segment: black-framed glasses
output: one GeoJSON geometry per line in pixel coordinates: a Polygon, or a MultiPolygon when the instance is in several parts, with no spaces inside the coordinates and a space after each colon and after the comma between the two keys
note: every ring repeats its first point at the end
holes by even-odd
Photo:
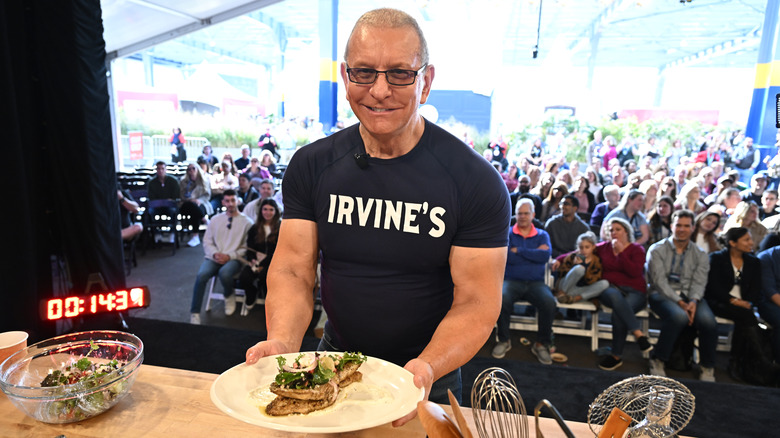
{"type": "Polygon", "coordinates": [[[428,66],[425,64],[417,70],[397,69],[392,69],[384,71],[380,71],[375,69],[365,68],[346,68],[347,75],[350,81],[362,85],[366,85],[373,84],[377,79],[380,73],[385,74],[387,82],[391,85],[402,86],[406,86],[414,84],[417,76],[421,70],[428,66]]]}
{"type": "Polygon", "coordinates": [[[232,217],[228,217],[228,221],[227,228],[229,231],[232,227],[232,225],[233,217],[231,216],[232,217]]]}

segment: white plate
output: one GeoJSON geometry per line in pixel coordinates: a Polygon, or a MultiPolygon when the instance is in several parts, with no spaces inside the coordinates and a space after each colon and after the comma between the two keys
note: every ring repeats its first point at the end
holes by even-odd
{"type": "MultiPolygon", "coordinates": [[[[215,380],[210,391],[212,402],[225,413],[244,422],[272,429],[293,432],[332,433],[360,430],[378,426],[394,421],[415,410],[424,393],[423,389],[415,387],[412,374],[399,366],[381,359],[371,357],[359,367],[363,375],[362,381],[351,385],[342,391],[337,402],[325,410],[305,415],[274,417],[265,414],[263,403],[252,397],[253,392],[259,389],[268,394],[267,388],[278,373],[276,355],[260,359],[256,364],[249,366],[243,363],[224,372],[215,380]],[[347,399],[342,399],[345,394],[347,399]]],[[[281,355],[290,360],[294,359],[299,353],[281,355]]]]}

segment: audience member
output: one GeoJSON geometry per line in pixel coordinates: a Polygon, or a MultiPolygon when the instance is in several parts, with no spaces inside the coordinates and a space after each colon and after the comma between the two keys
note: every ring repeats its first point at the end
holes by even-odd
{"type": "Polygon", "coordinates": [[[260,154],[260,166],[265,169],[274,177],[278,175],[276,163],[274,156],[271,152],[267,150],[263,150],[260,154]]]}
{"type": "Polygon", "coordinates": [[[607,280],[602,279],[602,265],[599,256],[594,252],[598,241],[597,236],[591,230],[579,235],[576,242],[578,250],[567,254],[563,254],[558,257],[553,265],[552,270],[558,273],[558,291],[555,296],[559,302],[566,304],[597,298],[610,285],[607,280]]]}
{"type": "Polygon", "coordinates": [[[191,229],[192,235],[187,244],[192,247],[196,246],[200,244],[199,229],[201,223],[206,223],[208,215],[213,214],[213,208],[209,201],[211,196],[211,189],[207,178],[199,168],[189,164],[187,169],[187,173],[180,183],[180,196],[182,203],[180,207],[180,212],[184,220],[182,225],[184,229],[191,229]]]}
{"type": "Polygon", "coordinates": [[[718,242],[717,237],[721,215],[715,211],[708,210],[696,215],[695,224],[691,239],[697,246],[700,249],[706,253],[712,253],[721,249],[720,243],[718,242]]]}
{"type": "Polygon", "coordinates": [[[699,186],[695,181],[690,181],[681,188],[674,203],[674,209],[679,210],[686,209],[693,212],[694,214],[698,214],[706,209],[706,207],[701,200],[701,191],[699,186]]]}
{"type": "Polygon", "coordinates": [[[134,200],[129,192],[118,187],[117,192],[120,214],[121,237],[125,241],[131,240],[136,236],[143,232],[143,226],[138,223],[133,223],[132,216],[130,215],[138,213],[139,209],[139,204],[134,200]]]}
{"type": "Polygon", "coordinates": [[[662,196],[659,200],[655,208],[647,218],[650,236],[645,246],[649,248],[653,244],[668,238],[672,233],[671,227],[672,223],[673,203],[672,199],[666,196],[662,196]]]}
{"type": "Polygon", "coordinates": [[[745,183],[751,182],[750,181],[756,168],[760,163],[760,151],[754,147],[753,139],[749,137],[745,137],[744,142],[734,151],[733,160],[739,174],[739,180],[745,183]]]}
{"type": "Polygon", "coordinates": [[[616,141],[614,137],[609,134],[604,140],[604,146],[602,149],[602,160],[604,168],[610,172],[614,164],[612,160],[618,158],[618,153],[617,148],[616,141]]]}
{"type": "Polygon", "coordinates": [[[212,168],[219,163],[219,160],[212,154],[212,150],[211,145],[207,144],[203,147],[201,156],[210,168],[212,168]]]}
{"type": "Polygon", "coordinates": [[[502,177],[506,185],[509,192],[512,193],[517,189],[519,181],[518,179],[519,177],[518,169],[516,164],[512,162],[506,172],[502,173],[502,177]]]}
{"type": "Polygon", "coordinates": [[[772,333],[772,349],[774,361],[780,364],[780,246],[774,246],[759,253],[758,258],[761,264],[762,285],[763,299],[758,301],[758,310],[761,317],[764,320],[773,328],[772,333]]]}
{"type": "Polygon", "coordinates": [[[601,157],[601,151],[603,147],[603,143],[602,141],[603,135],[600,130],[596,130],[593,134],[593,139],[588,145],[586,151],[586,163],[592,163],[593,159],[601,157]]]}
{"type": "Polygon", "coordinates": [[[270,133],[270,129],[268,126],[265,133],[259,137],[258,142],[258,147],[260,147],[262,151],[269,151],[277,161],[280,157],[277,151],[277,143],[275,137],[270,133]]]}
{"type": "Polygon", "coordinates": [[[539,180],[535,186],[533,184],[533,176],[529,174],[532,183],[532,187],[531,193],[535,195],[544,200],[548,197],[552,189],[552,187],[555,182],[555,176],[548,172],[544,172],[539,176],[539,180]]]}
{"type": "Polygon", "coordinates": [[[537,310],[538,316],[537,342],[530,349],[542,364],[552,364],[549,348],[552,343],[552,324],[556,310],[555,299],[545,282],[545,269],[551,254],[549,235],[543,230],[536,229],[531,222],[534,217],[533,203],[525,198],[517,202],[516,213],[516,224],[509,230],[509,243],[502,295],[502,308],[497,324],[498,343],[492,350],[493,357],[502,359],[511,348],[510,329],[510,318],[514,308],[514,302],[521,300],[529,301],[537,310]]]}
{"type": "Polygon", "coordinates": [[[591,229],[595,232],[599,232],[606,216],[619,205],[620,200],[619,187],[613,184],[604,187],[603,193],[606,200],[595,207],[590,219],[590,223],[591,229]]]}
{"type": "Polygon", "coordinates": [[[247,249],[244,258],[250,264],[242,268],[239,278],[239,282],[245,290],[245,306],[248,311],[254,307],[258,294],[262,291],[261,297],[265,298],[267,273],[277,243],[281,221],[281,212],[273,199],[267,198],[261,201],[259,205],[260,211],[258,218],[248,231],[246,239],[247,249]]]}
{"type": "Polygon", "coordinates": [[[249,176],[245,173],[238,174],[238,179],[239,185],[237,193],[237,198],[239,201],[239,210],[243,212],[247,204],[259,198],[260,196],[257,190],[251,185],[249,176]]]}
{"type": "MultiPolygon", "coordinates": [[[[588,167],[585,171],[585,174],[587,178],[589,187],[588,189],[593,196],[595,202],[603,202],[599,199],[603,196],[602,192],[603,190],[602,177],[597,170],[592,167],[588,167]]],[[[595,205],[592,207],[595,208],[595,205]]]]}
{"type": "Polygon", "coordinates": [[[589,181],[585,175],[581,175],[575,179],[572,188],[571,194],[578,199],[579,205],[577,213],[581,218],[585,218],[585,220],[589,220],[596,205],[595,196],[589,191],[589,181]]]}
{"type": "Polygon", "coordinates": [[[743,201],[738,204],[733,213],[727,220],[723,228],[723,234],[733,228],[742,227],[747,229],[750,233],[753,240],[753,245],[752,252],[757,252],[760,243],[764,238],[768,231],[758,220],[758,207],[756,203],[752,201],[743,201]]]}
{"type": "Polygon", "coordinates": [[[751,380],[757,376],[752,375],[756,365],[762,365],[763,359],[758,354],[762,349],[760,343],[758,321],[752,308],[762,301],[762,282],[761,263],[751,252],[755,245],[747,228],[737,227],[724,232],[723,239],[726,249],[710,254],[710,269],[705,291],[705,298],[716,316],[728,319],[734,322],[734,328],[728,370],[730,375],[737,380],[751,380]]]}
{"type": "Polygon", "coordinates": [[[677,184],[674,178],[670,176],[666,176],[668,177],[663,178],[659,186],[659,191],[656,197],[667,196],[673,199],[677,199],[677,184]]]}
{"type": "Polygon", "coordinates": [[[639,185],[638,190],[645,195],[645,199],[643,208],[642,212],[647,218],[651,212],[655,210],[656,203],[660,197],[658,194],[658,187],[655,181],[651,179],[647,179],[642,181],[639,185]]]}
{"type": "MultiPolygon", "coordinates": [[[[631,241],[640,246],[644,245],[648,241],[650,236],[648,224],[645,217],[641,212],[644,205],[644,195],[637,190],[631,190],[624,195],[619,205],[606,216],[605,223],[612,218],[620,218],[626,220],[631,226],[634,234],[631,241]]],[[[604,239],[607,235],[604,225],[602,225],[601,235],[604,239]]]]}
{"type": "Polygon", "coordinates": [[[561,181],[556,181],[546,197],[542,203],[542,212],[540,220],[544,223],[550,218],[559,213],[560,213],[560,203],[564,196],[568,195],[568,188],[565,182],[561,181]]]}
{"type": "MultiPolygon", "coordinates": [[[[259,194],[258,198],[248,203],[243,212],[247,216],[255,222],[260,216],[260,202],[264,199],[275,198],[274,193],[274,184],[270,179],[258,180],[256,179],[252,182],[256,184],[256,188],[259,194]]],[[[277,208],[283,212],[283,208],[280,204],[278,200],[274,199],[277,201],[277,208]]]]}
{"type": "MultiPolygon", "coordinates": [[[[167,175],[166,164],[162,161],[156,162],[156,176],[150,179],[147,185],[149,205],[149,214],[151,218],[164,217],[168,218],[171,230],[175,230],[175,224],[177,213],[177,202],[180,197],[179,182],[174,176],[167,175]]],[[[171,233],[171,242],[174,241],[175,236],[171,233]]],[[[194,167],[192,164],[187,167],[194,167]]]]}
{"type": "Polygon", "coordinates": [[[250,152],[251,154],[250,145],[244,144],[241,148],[241,158],[236,159],[234,163],[237,171],[243,171],[249,166],[250,160],[250,152]]]}
{"type": "Polygon", "coordinates": [[[248,168],[243,172],[248,175],[251,181],[255,179],[261,180],[265,179],[269,179],[273,178],[267,168],[261,167],[260,163],[260,159],[256,157],[252,157],[250,160],[250,164],[248,168]]]}
{"type": "Polygon", "coordinates": [[[530,193],[531,187],[532,187],[530,177],[527,175],[521,175],[518,180],[517,192],[512,192],[510,196],[512,212],[516,206],[517,200],[523,198],[531,199],[534,203],[535,211],[542,211],[542,200],[537,196],[530,193]]]}
{"type": "Polygon", "coordinates": [[[200,312],[207,282],[212,277],[217,276],[223,288],[223,293],[225,301],[225,315],[229,316],[234,313],[236,306],[236,300],[234,292],[234,277],[240,272],[241,264],[238,259],[239,251],[253,222],[238,211],[235,190],[229,189],[224,192],[222,201],[225,211],[214,216],[211,220],[205,233],[203,242],[205,258],[198,271],[193,291],[193,296],[190,311],[190,324],[200,324],[200,312]]]}
{"type": "Polygon", "coordinates": [[[221,172],[214,175],[211,180],[211,195],[210,202],[212,206],[212,210],[217,211],[221,203],[223,192],[229,189],[234,191],[238,188],[239,182],[233,171],[231,162],[224,159],[221,163],[221,172]]]}
{"type": "Polygon", "coordinates": [[[598,244],[595,250],[602,263],[602,277],[611,284],[600,296],[601,303],[611,308],[612,340],[611,353],[602,357],[598,366],[605,370],[614,370],[622,365],[622,356],[627,334],[633,334],[642,352],[648,352],[653,348],[646,335],[642,332],[635,313],[647,307],[646,286],[644,274],[645,250],[633,241],[635,234],[629,222],[621,217],[611,217],[604,224],[608,233],[607,240],[598,244]]]}
{"type": "Polygon", "coordinates": [[[574,250],[576,246],[578,237],[582,234],[590,230],[589,226],[581,219],[577,213],[579,199],[573,195],[565,195],[560,202],[560,214],[554,216],[547,220],[544,226],[544,230],[549,234],[552,248],[552,257],[557,257],[562,254],[570,252],[574,250]]]}
{"type": "Polygon", "coordinates": [[[764,191],[761,197],[761,205],[759,213],[759,217],[763,224],[768,228],[772,228],[773,224],[765,224],[763,220],[778,215],[779,212],[777,207],[778,201],[778,191],[773,189],[764,191]]]}
{"type": "Polygon", "coordinates": [[[767,186],[767,177],[765,172],[758,172],[751,177],[750,182],[750,187],[740,193],[742,201],[752,201],[757,204],[761,204],[761,198],[767,186]]]}
{"type": "Polygon", "coordinates": [[[649,306],[662,322],[661,331],[650,358],[650,374],[665,376],[664,365],[670,358],[676,342],[686,326],[693,326],[698,332],[701,371],[700,380],[715,382],[714,371],[718,332],[714,315],[703,297],[709,269],[709,257],[690,240],[693,229],[694,215],[690,210],[678,210],[673,214],[672,221],[673,235],[652,245],[647,254],[647,275],[649,284],[648,297],[649,306]]]}

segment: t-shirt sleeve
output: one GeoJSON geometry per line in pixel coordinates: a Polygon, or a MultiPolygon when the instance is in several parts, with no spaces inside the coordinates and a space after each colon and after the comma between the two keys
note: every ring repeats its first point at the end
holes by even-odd
{"type": "Polygon", "coordinates": [[[463,201],[461,205],[461,219],[459,223],[458,230],[453,240],[453,246],[484,248],[504,247],[508,246],[508,230],[510,223],[510,207],[509,196],[505,183],[496,171],[486,166],[481,167],[488,170],[480,177],[468,178],[467,190],[463,195],[463,201]]]}
{"type": "Polygon", "coordinates": [[[307,158],[308,153],[307,146],[299,150],[291,159],[283,177],[282,187],[282,191],[284,195],[284,204],[283,219],[303,219],[312,221],[316,220],[314,208],[313,195],[313,183],[315,176],[307,158]]]}

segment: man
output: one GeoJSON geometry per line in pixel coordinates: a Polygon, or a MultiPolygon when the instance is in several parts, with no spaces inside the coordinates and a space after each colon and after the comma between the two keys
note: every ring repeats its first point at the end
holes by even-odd
{"type": "Polygon", "coordinates": [[[250,153],[251,153],[249,145],[244,144],[241,148],[241,158],[236,159],[234,164],[239,171],[243,171],[250,163],[250,153]]]}
{"type": "Polygon", "coordinates": [[[759,253],[758,257],[761,263],[762,289],[764,299],[758,303],[758,308],[760,316],[773,328],[772,333],[772,342],[773,358],[776,363],[780,364],[780,246],[774,246],[759,253]]]}
{"type": "MultiPolygon", "coordinates": [[[[298,150],[291,160],[284,179],[285,210],[278,243],[269,271],[266,306],[268,339],[247,350],[247,364],[254,364],[260,357],[298,351],[313,314],[312,294],[318,257],[322,259],[321,299],[328,316],[320,349],[358,351],[402,365],[414,375],[414,385],[425,389],[425,397],[437,402],[447,402],[446,388],[460,394],[460,366],[472,358],[489,337],[499,313],[502,273],[506,260],[507,227],[510,217],[508,194],[500,175],[463,142],[422,118],[417,107],[427,100],[436,69],[428,63],[428,49],[418,23],[405,12],[382,8],[362,15],[347,42],[341,74],[349,104],[360,122],[298,150]]],[[[393,423],[399,426],[414,417],[414,413],[393,423]]]]}
{"type": "Polygon", "coordinates": [[[543,230],[539,230],[533,226],[532,221],[535,215],[532,201],[525,199],[520,199],[516,208],[516,223],[509,231],[509,243],[503,287],[501,312],[497,322],[498,343],[491,352],[494,358],[503,358],[511,348],[510,329],[510,320],[515,301],[522,300],[528,301],[538,310],[538,321],[537,342],[532,346],[531,351],[541,363],[548,365],[552,363],[549,348],[552,342],[552,324],[557,307],[555,299],[545,281],[545,268],[551,254],[549,235],[543,230]]]}
{"type": "Polygon", "coordinates": [[[733,161],[736,166],[739,173],[739,180],[746,183],[750,181],[753,174],[756,168],[760,163],[760,151],[756,148],[754,148],[752,137],[745,137],[743,144],[736,150],[733,161]]]}
{"type": "Polygon", "coordinates": [[[588,145],[586,151],[586,163],[592,163],[594,158],[600,158],[601,150],[603,147],[603,141],[602,143],[603,135],[600,130],[596,130],[593,134],[593,139],[588,145]]]}
{"type": "Polygon", "coordinates": [[[678,210],[672,216],[672,229],[673,235],[652,245],[647,254],[647,274],[649,282],[648,297],[649,305],[662,322],[660,336],[651,354],[650,363],[650,374],[665,376],[664,363],[670,359],[676,340],[686,326],[693,326],[698,330],[701,371],[700,380],[715,382],[714,371],[717,342],[717,326],[714,315],[703,297],[709,270],[709,257],[690,240],[693,231],[694,215],[690,210],[678,210]]]}
{"type": "MultiPolygon", "coordinates": [[[[156,176],[149,180],[148,185],[149,214],[151,218],[160,217],[167,217],[170,223],[171,229],[175,231],[175,224],[178,211],[176,199],[177,201],[181,196],[179,182],[175,177],[167,175],[166,164],[162,161],[156,162],[156,176]]],[[[174,242],[175,237],[172,231],[170,234],[170,242],[174,242]]]]}
{"type": "Polygon", "coordinates": [[[749,188],[740,192],[740,194],[742,201],[752,201],[759,205],[762,205],[762,196],[767,186],[767,178],[765,172],[760,172],[753,175],[750,179],[750,184],[749,188]]]}
{"type": "Polygon", "coordinates": [[[596,233],[600,232],[604,220],[607,215],[618,206],[620,199],[619,186],[611,184],[604,187],[603,194],[606,201],[596,205],[591,216],[590,222],[591,230],[596,233]]]}
{"type": "Polygon", "coordinates": [[[239,255],[239,247],[245,243],[247,232],[254,222],[241,213],[237,207],[236,191],[228,189],[223,193],[222,204],[226,210],[216,215],[211,219],[204,236],[203,243],[205,258],[198,271],[193,291],[191,310],[190,324],[200,324],[200,314],[203,297],[208,280],[216,275],[222,285],[225,299],[225,315],[232,315],[236,307],[236,301],[234,291],[234,277],[240,270],[242,266],[238,259],[239,255]]]}
{"type": "MultiPolygon", "coordinates": [[[[281,212],[283,212],[282,200],[280,194],[274,195],[274,183],[269,179],[261,179],[257,185],[257,190],[259,194],[258,198],[248,203],[243,210],[244,214],[254,221],[257,221],[258,210],[257,206],[263,199],[272,198],[276,201],[281,212]]],[[[257,182],[258,178],[253,180],[257,182]]]]}
{"type": "Polygon", "coordinates": [[[519,177],[517,191],[510,194],[511,206],[513,210],[516,206],[517,200],[523,198],[531,199],[534,203],[535,210],[541,211],[542,205],[542,201],[540,197],[529,192],[531,189],[531,178],[527,175],[523,175],[519,177]]]}
{"type": "Polygon", "coordinates": [[[260,195],[256,189],[251,185],[249,176],[245,173],[238,174],[239,188],[237,193],[237,197],[239,200],[239,210],[243,212],[246,206],[251,202],[255,200],[260,198],[260,195]]]}
{"type": "Polygon", "coordinates": [[[775,216],[780,213],[777,208],[778,198],[778,190],[767,190],[762,193],[761,199],[761,207],[759,211],[759,218],[762,222],[766,219],[775,216]]]}
{"type": "Polygon", "coordinates": [[[557,257],[562,254],[570,252],[576,249],[577,238],[582,234],[590,230],[590,227],[581,219],[577,213],[579,206],[579,200],[573,195],[565,195],[560,202],[560,207],[561,213],[548,219],[544,227],[545,231],[549,234],[552,248],[552,257],[557,257]]]}

